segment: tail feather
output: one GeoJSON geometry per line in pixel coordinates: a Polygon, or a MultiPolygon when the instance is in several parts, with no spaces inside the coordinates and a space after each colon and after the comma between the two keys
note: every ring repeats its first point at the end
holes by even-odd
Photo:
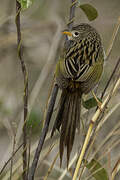
{"type": "Polygon", "coordinates": [[[64,146],[67,146],[67,161],[68,163],[70,152],[71,152],[70,148],[71,150],[71,133],[73,118],[73,108],[72,110],[73,105],[74,101],[73,103],[73,99],[70,95],[66,95],[68,96],[67,99],[70,99],[69,105],[68,107],[66,102],[65,101],[68,110],[63,112],[65,113],[65,117],[67,118],[63,119],[62,127],[61,128],[61,132],[64,130],[64,133],[61,133],[60,141],[60,164],[62,163],[63,151],[61,154],[61,150],[62,148],[64,152],[64,146]]]}
{"type": "Polygon", "coordinates": [[[67,133],[69,126],[69,121],[70,119],[68,117],[69,109],[71,105],[71,98],[69,95],[66,99],[64,109],[62,121],[61,127],[60,140],[60,144],[59,148],[60,152],[60,167],[62,163],[62,159],[64,151],[64,147],[66,143],[65,138],[66,140],[67,133]]]}
{"type": "Polygon", "coordinates": [[[73,127],[76,120],[75,119],[75,115],[74,111],[75,107],[74,100],[75,102],[75,96],[74,94],[71,98],[71,109],[68,110],[71,112],[71,116],[69,117],[70,119],[69,132],[68,130],[66,137],[67,135],[67,143],[66,141],[67,147],[67,164],[68,166],[69,159],[73,144],[73,141],[72,140],[74,136],[75,135],[71,133],[73,133],[73,127]]]}
{"type": "Polygon", "coordinates": [[[62,161],[64,150],[65,145],[67,148],[67,164],[68,166],[70,156],[72,149],[73,146],[76,129],[80,127],[80,117],[81,101],[81,97],[82,95],[79,90],[77,90],[74,92],[67,91],[67,93],[64,89],[61,95],[60,106],[58,112],[53,128],[51,135],[52,137],[55,131],[55,130],[60,128],[60,142],[59,146],[60,156],[60,166],[62,163],[62,161]]]}
{"type": "Polygon", "coordinates": [[[76,103],[76,125],[79,132],[80,130],[80,121],[81,107],[81,95],[82,97],[81,93],[79,93],[76,103]]]}
{"type": "Polygon", "coordinates": [[[79,122],[80,124],[80,119],[81,118],[76,116],[78,116],[77,112],[78,106],[78,97],[79,99],[77,92],[72,98],[73,103],[72,106],[72,110],[71,110],[72,112],[71,117],[71,121],[68,134],[67,135],[68,138],[67,143],[67,167],[68,165],[70,156],[70,152],[71,153],[74,141],[76,129],[77,120],[77,117],[79,122]]]}
{"type": "Polygon", "coordinates": [[[56,129],[59,131],[59,127],[60,128],[63,115],[64,108],[66,96],[66,92],[63,92],[61,96],[60,102],[60,106],[58,111],[56,119],[51,133],[51,138],[53,136],[56,129]]]}

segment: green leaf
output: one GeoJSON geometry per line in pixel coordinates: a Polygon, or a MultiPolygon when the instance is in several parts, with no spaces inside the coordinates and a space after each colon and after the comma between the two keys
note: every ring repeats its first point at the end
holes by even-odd
{"type": "MultiPolygon", "coordinates": [[[[95,107],[98,106],[98,103],[94,97],[91,98],[85,101],[83,99],[82,102],[83,107],[87,108],[85,109],[90,109],[95,107]]],[[[98,97],[97,99],[101,102],[102,102],[98,97]]]]}
{"type": "Polygon", "coordinates": [[[85,165],[90,171],[92,175],[92,177],[93,177],[97,180],[109,180],[107,172],[105,169],[106,168],[103,168],[99,162],[94,159],[93,158],[90,162],[85,165]]]}
{"type": "Polygon", "coordinates": [[[28,9],[33,3],[34,0],[17,0],[21,5],[22,10],[28,9]]]}
{"type": "Polygon", "coordinates": [[[97,18],[98,14],[97,10],[91,5],[89,4],[83,4],[78,6],[83,10],[87,17],[89,21],[91,21],[97,18]]]}
{"type": "Polygon", "coordinates": [[[41,132],[42,126],[42,116],[40,112],[36,110],[32,110],[30,114],[29,119],[28,118],[26,125],[27,123],[27,127],[28,129],[31,128],[33,134],[35,134],[39,132],[41,132]]]}

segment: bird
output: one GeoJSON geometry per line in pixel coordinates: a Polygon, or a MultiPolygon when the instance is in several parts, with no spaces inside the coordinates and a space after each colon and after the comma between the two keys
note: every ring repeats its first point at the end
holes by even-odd
{"type": "Polygon", "coordinates": [[[55,81],[61,90],[61,95],[60,99],[59,106],[54,124],[51,133],[51,138],[57,129],[60,133],[59,152],[60,154],[60,165],[61,167],[64,150],[65,146],[67,149],[67,165],[68,165],[75,137],[76,129],[80,129],[80,121],[81,103],[82,95],[87,94],[97,85],[99,81],[103,71],[104,59],[105,54],[102,42],[100,35],[95,28],[90,25],[86,23],[82,23],[74,26],[71,30],[67,29],[61,32],[67,36],[67,40],[66,40],[58,61],[57,62],[55,72],[55,81]]]}

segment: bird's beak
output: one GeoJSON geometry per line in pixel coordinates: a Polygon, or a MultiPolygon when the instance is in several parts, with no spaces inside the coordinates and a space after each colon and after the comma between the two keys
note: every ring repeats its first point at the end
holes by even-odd
{"type": "Polygon", "coordinates": [[[61,33],[69,36],[72,36],[72,33],[68,31],[64,31],[61,33]]]}

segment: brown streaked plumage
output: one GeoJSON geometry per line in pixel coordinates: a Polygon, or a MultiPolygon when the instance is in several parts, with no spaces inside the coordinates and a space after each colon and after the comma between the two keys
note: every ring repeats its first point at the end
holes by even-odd
{"type": "Polygon", "coordinates": [[[66,30],[62,32],[68,36],[68,40],[64,46],[63,53],[60,58],[57,64],[56,69],[55,75],[57,84],[62,90],[60,101],[59,109],[56,118],[52,131],[51,136],[53,136],[56,129],[60,131],[60,142],[59,146],[60,152],[60,164],[62,163],[62,159],[65,145],[67,148],[67,165],[69,162],[70,154],[72,150],[76,129],[80,127],[80,120],[81,102],[81,98],[83,93],[85,94],[90,92],[95,86],[98,82],[103,71],[104,53],[102,45],[100,36],[96,30],[91,26],[84,23],[74,27],[71,31],[66,30]]]}

